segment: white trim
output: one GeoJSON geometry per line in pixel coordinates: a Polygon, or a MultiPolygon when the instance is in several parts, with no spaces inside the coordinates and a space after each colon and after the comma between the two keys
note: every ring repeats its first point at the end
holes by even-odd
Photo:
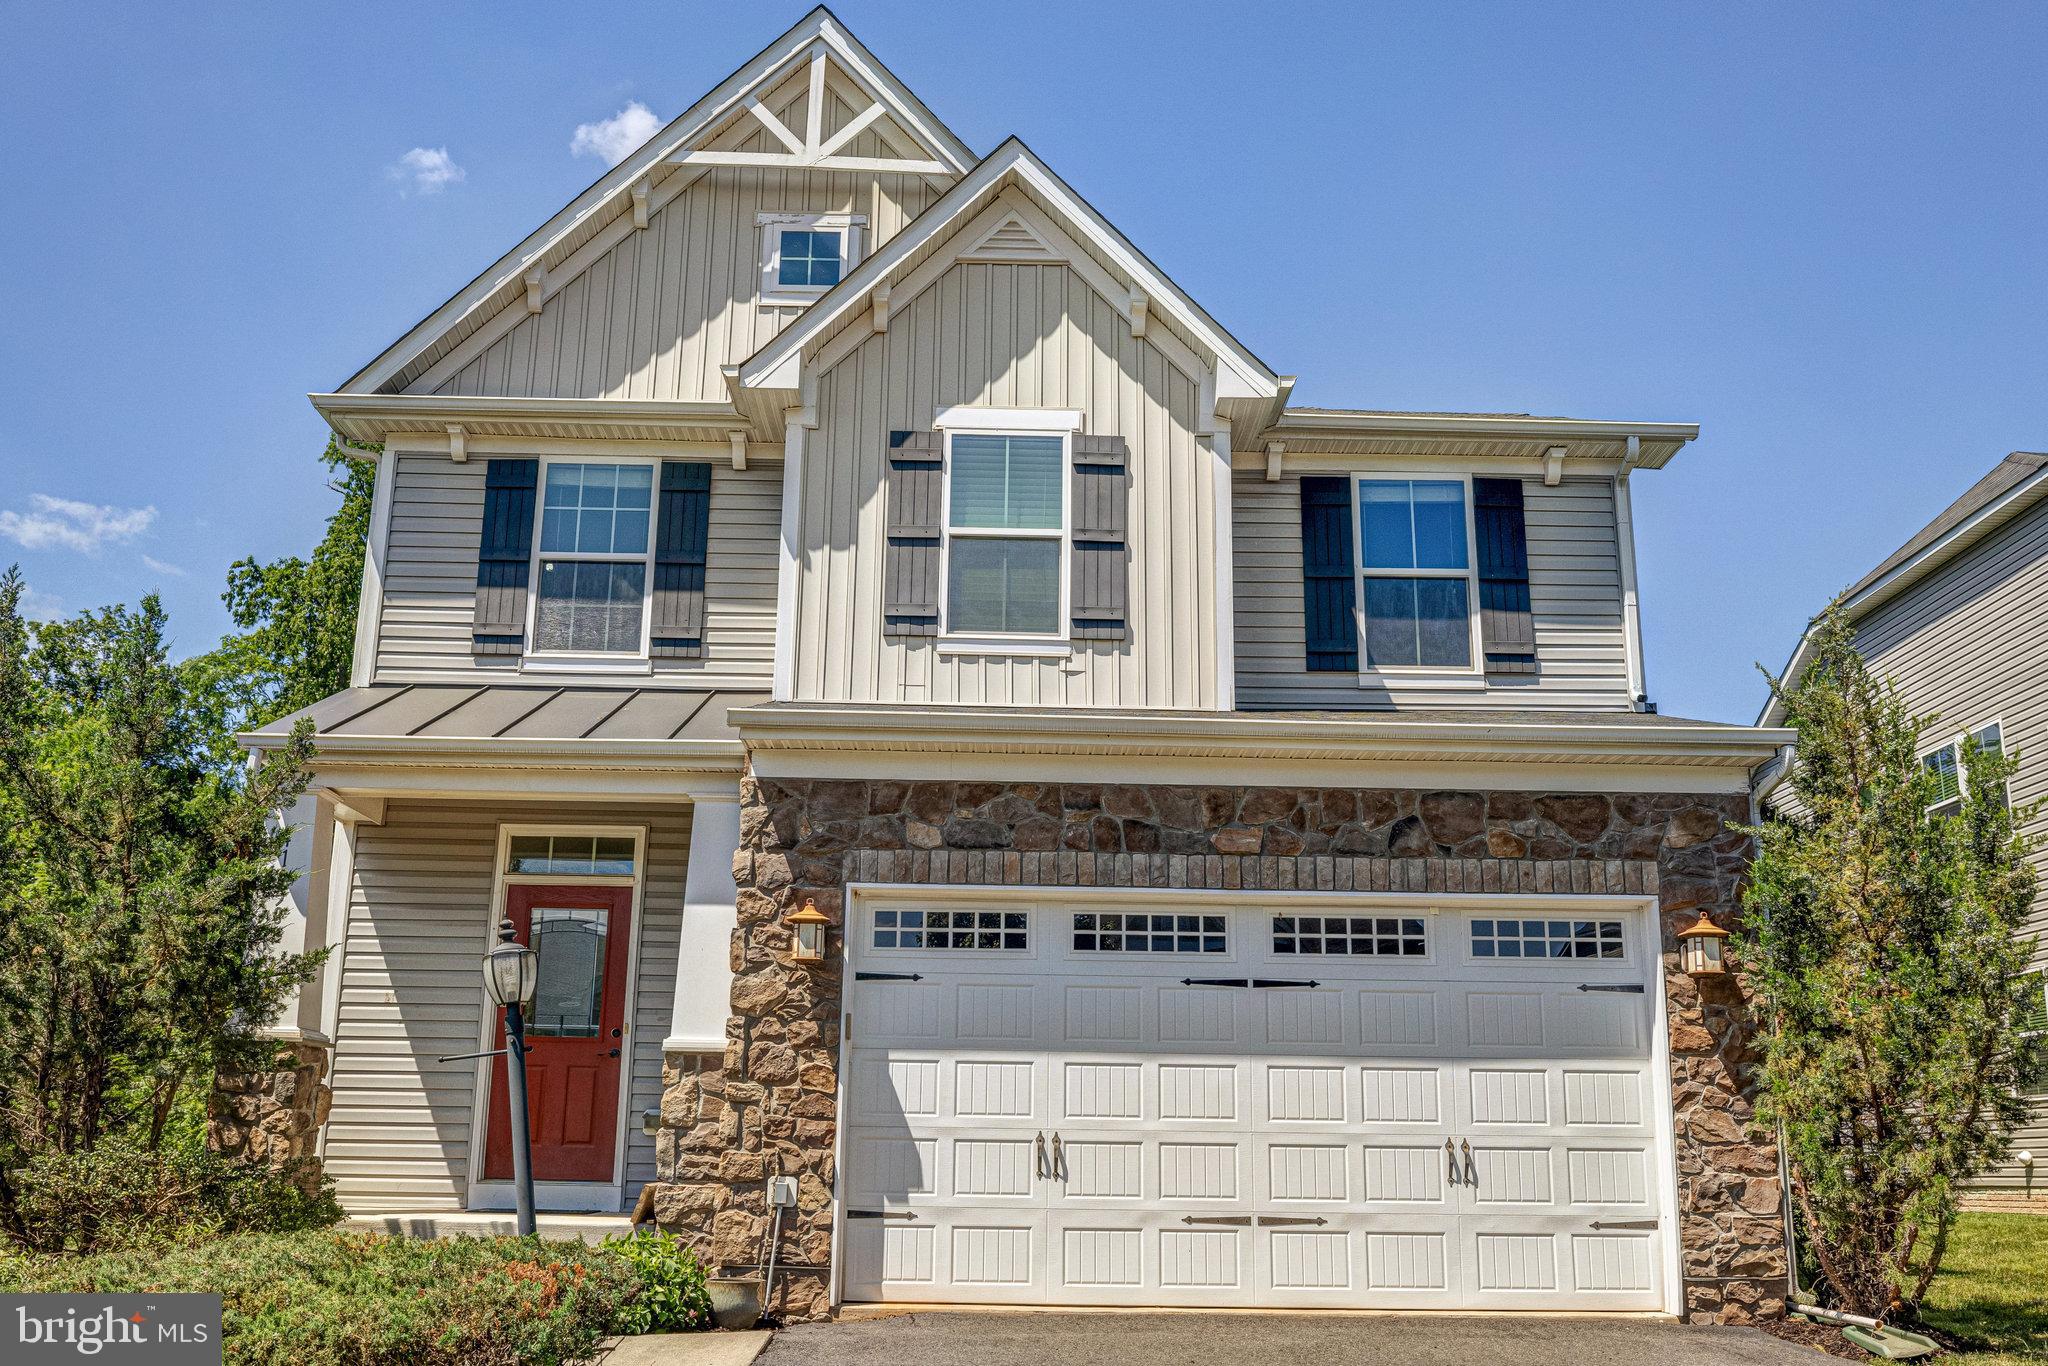
{"type": "Polygon", "coordinates": [[[669,1030],[662,1042],[663,1052],[724,1052],[724,1024],[730,1016],[730,939],[737,926],[737,889],[732,865],[740,843],[740,799],[736,782],[730,795],[697,798],[693,804],[669,1030]],[[716,1001],[716,1009],[696,1010],[709,997],[716,1001]]]}
{"type": "Polygon", "coordinates": [[[384,579],[396,478],[397,451],[387,447],[377,458],[371,517],[366,539],[366,552],[361,582],[350,681],[352,687],[367,686],[374,677],[382,624],[384,579]]]}
{"type": "MultiPolygon", "coordinates": [[[[613,1179],[609,1183],[535,1181],[535,1205],[540,1208],[545,1188],[555,1200],[585,1199],[602,1205],[608,1197],[611,1211],[622,1208],[626,1167],[627,1121],[630,1109],[639,945],[644,931],[644,899],[651,830],[646,824],[499,822],[496,831],[491,902],[478,963],[497,941],[499,919],[505,918],[508,890],[516,885],[630,886],[630,928],[620,1024],[618,1090],[613,1179]],[[529,834],[629,837],[634,841],[634,873],[631,880],[617,876],[564,874],[514,875],[507,872],[510,838],[529,834]]],[[[511,1202],[511,1183],[483,1178],[488,1139],[490,1085],[493,1060],[479,1058],[474,1081],[466,1167],[465,1210],[502,1208],[511,1202]]],[[[480,1017],[477,1048],[488,1051],[497,1022],[487,989],[479,982],[480,1017]]],[[[549,1209],[589,1208],[589,1203],[550,1203],[549,1209]]]]}
{"type": "MultiPolygon", "coordinates": [[[[1471,472],[1464,470],[1447,471],[1427,479],[1418,480],[1415,472],[1390,472],[1368,468],[1354,468],[1347,476],[1352,538],[1354,542],[1353,605],[1358,645],[1360,687],[1398,690],[1404,686],[1485,690],[1484,649],[1480,623],[1475,500],[1471,472]],[[1367,481],[1379,483],[1459,483],[1463,502],[1466,564],[1463,569],[1367,568],[1362,517],[1361,484],[1367,481]],[[1465,582],[1469,665],[1462,667],[1430,664],[1373,666],[1368,658],[1369,618],[1366,608],[1366,583],[1374,577],[1386,579],[1434,579],[1465,582]],[[1400,680],[1414,680],[1412,686],[1400,680]]],[[[1411,487],[1409,503],[1412,523],[1414,504],[1411,487]]]]}
{"type": "Polygon", "coordinates": [[[1675,1138],[1675,1108],[1669,1087],[1657,1083],[1673,1077],[1670,1047],[1670,1022],[1666,967],[1662,946],[1662,927],[1654,899],[1645,917],[1649,928],[1649,993],[1652,1000],[1651,1083],[1655,1113],[1654,1138],[1661,1161],[1663,1205],[1658,1238],[1663,1248],[1663,1309],[1666,1314],[1683,1314],[1682,1210],[1675,1138]]]}
{"type": "Polygon", "coordinates": [[[1235,710],[1235,681],[1238,661],[1235,640],[1234,492],[1232,470],[1232,436],[1229,424],[1219,419],[1209,437],[1211,445],[1210,461],[1214,523],[1212,551],[1216,568],[1212,575],[1214,599],[1214,708],[1219,711],[1235,710]]]}
{"type": "Polygon", "coordinates": [[[993,433],[1077,433],[1083,431],[1084,415],[1081,410],[1068,410],[957,405],[938,410],[934,420],[935,429],[993,433]]]}
{"type": "Polygon", "coordinates": [[[1075,653],[1075,643],[1065,639],[1040,639],[1033,637],[1018,637],[1014,638],[942,635],[936,638],[934,647],[941,656],[1006,656],[1022,658],[1063,658],[1075,653]]]}
{"type": "Polygon", "coordinates": [[[809,409],[789,409],[786,418],[777,566],[777,594],[770,697],[779,702],[794,698],[802,498],[802,485],[807,434],[816,417],[809,409]]]}
{"type": "MultiPolygon", "coordinates": [[[[625,1210],[623,1183],[536,1181],[534,1185],[535,1210],[545,1212],[573,1212],[616,1213],[625,1210]]],[[[512,1209],[516,1201],[510,1181],[479,1181],[470,1187],[464,1212],[499,1212],[512,1209]]]]}
{"type": "MultiPolygon", "coordinates": [[[[1640,614],[1630,478],[1631,467],[1625,466],[1614,476],[1613,487],[1616,511],[1620,574],[1624,613],[1624,638],[1628,695],[1632,706],[1640,707],[1646,695],[1646,671],[1640,614]]],[[[1634,447],[1637,439],[1632,437],[1629,444],[1634,447]]]]}
{"type": "Polygon", "coordinates": [[[760,302],[769,307],[806,306],[830,290],[833,285],[790,285],[778,279],[781,259],[781,233],[787,230],[830,230],[841,234],[840,280],[850,273],[863,258],[863,242],[867,215],[842,212],[797,213],[787,212],[760,212],[754,219],[760,234],[760,302]]]}

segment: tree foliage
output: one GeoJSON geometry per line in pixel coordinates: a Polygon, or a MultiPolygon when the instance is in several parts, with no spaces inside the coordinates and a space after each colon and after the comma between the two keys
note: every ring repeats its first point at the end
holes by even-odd
{"type": "Polygon", "coordinates": [[[257,770],[217,763],[211,718],[188,671],[170,661],[159,601],[87,612],[69,621],[31,626],[20,614],[21,577],[12,569],[0,578],[0,1229],[23,1236],[15,1174],[38,1154],[80,1154],[114,1142],[154,1151],[172,1136],[173,1120],[209,1089],[215,1068],[261,1065],[268,1054],[253,1030],[276,1016],[291,989],[309,979],[315,959],[277,953],[291,873],[279,864],[286,833],[273,820],[303,789],[309,737],[297,733],[257,770]]]}
{"type": "Polygon", "coordinates": [[[2022,932],[2036,883],[2018,827],[2029,813],[2010,811],[2004,794],[2013,759],[1966,745],[1964,800],[1955,814],[1929,814],[1940,798],[1936,779],[1918,757],[1925,718],[1912,715],[1889,682],[1868,670],[1838,609],[1816,623],[1810,662],[1799,679],[1771,683],[1800,739],[1791,784],[1798,810],[1756,828],[1759,849],[1747,894],[1749,935],[1740,946],[1761,1003],[1763,1059],[1758,1121],[1781,1128],[1795,1194],[1822,1272],[1844,1308],[1871,1316],[1912,1317],[1939,1265],[1957,1213],[1957,1184],[2001,1160],[2025,1111],[2021,1084],[2033,1071],[2039,1044],[2020,1030],[2030,947],[2022,932]]]}

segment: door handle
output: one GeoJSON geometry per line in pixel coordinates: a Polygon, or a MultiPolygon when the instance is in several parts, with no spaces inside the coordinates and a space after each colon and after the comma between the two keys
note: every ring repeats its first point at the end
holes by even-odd
{"type": "Polygon", "coordinates": [[[1046,1144],[1044,1135],[1041,1130],[1035,1137],[1035,1173],[1037,1177],[1044,1178],[1048,1177],[1046,1144]]]}
{"type": "Polygon", "coordinates": [[[621,1050],[615,1047],[608,1050],[607,1057],[614,1058],[618,1058],[621,1054],[621,1050]]]}
{"type": "Polygon", "coordinates": [[[1476,1167],[1468,1138],[1460,1140],[1465,1170],[1465,1183],[1476,1188],[1478,1182],[1476,1167]]]}
{"type": "Polygon", "coordinates": [[[1052,1156],[1053,1174],[1055,1178],[1064,1181],[1066,1177],[1062,1140],[1060,1134],[1055,1130],[1052,1141],[1052,1156]]]}
{"type": "Polygon", "coordinates": [[[1444,1146],[1447,1162],[1447,1178],[1448,1184],[1455,1185],[1462,1183],[1455,1151],[1453,1139],[1447,1137],[1444,1142],[1444,1146]]]}

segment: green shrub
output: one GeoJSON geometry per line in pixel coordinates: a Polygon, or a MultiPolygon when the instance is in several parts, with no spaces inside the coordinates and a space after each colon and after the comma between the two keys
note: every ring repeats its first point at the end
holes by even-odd
{"type": "Polygon", "coordinates": [[[349,1366],[506,1366],[516,1363],[567,1363],[587,1359],[640,1291],[635,1264],[607,1249],[518,1238],[419,1240],[368,1233],[327,1231],[277,1235],[244,1235],[154,1248],[132,1248],[86,1257],[40,1257],[0,1261],[0,1290],[11,1292],[209,1292],[223,1295],[225,1360],[245,1366],[348,1362],[349,1366]]]}
{"type": "Polygon", "coordinates": [[[632,1334],[700,1330],[712,1326],[705,1268],[681,1241],[660,1232],[637,1232],[622,1238],[607,1238],[602,1247],[634,1267],[640,1282],[639,1294],[625,1304],[614,1324],[617,1333],[632,1334]]]}
{"type": "Polygon", "coordinates": [[[87,1153],[39,1153],[14,1174],[22,1241],[27,1251],[88,1253],[146,1242],[247,1232],[289,1232],[332,1225],[342,1217],[330,1185],[307,1160],[275,1168],[232,1160],[198,1147],[149,1150],[120,1143],[104,1143],[87,1153]]]}

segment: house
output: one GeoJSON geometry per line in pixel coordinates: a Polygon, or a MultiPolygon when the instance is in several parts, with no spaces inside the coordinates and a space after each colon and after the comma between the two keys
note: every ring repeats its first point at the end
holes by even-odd
{"type": "Polygon", "coordinates": [[[1752,773],[1788,733],[1662,717],[1646,701],[1629,490],[1697,435],[1693,425],[1294,407],[1279,375],[1017,139],[977,156],[822,8],[760,53],[316,406],[338,433],[383,444],[352,687],[306,711],[319,741],[297,936],[335,952],[278,1032],[301,1054],[298,1102],[252,1121],[267,1143],[316,1149],[355,1215],[432,1227],[510,1203],[503,1090],[478,962],[502,916],[539,949],[533,1127],[542,1207],[617,1212],[654,1182],[657,1214],[729,1271],[777,1260],[774,1304],[801,1318],[850,1300],[1644,1310],[1741,1320],[1780,1305],[1784,1262],[1776,1152],[1747,1129],[1740,982],[1677,971],[1674,931],[1736,913],[1752,773]],[[799,960],[789,917],[813,909],[829,923],[822,961],[799,960]]]}
{"type": "MultiPolygon", "coordinates": [[[[1935,718],[1922,736],[1924,763],[1942,779],[1942,800],[1934,810],[1953,810],[1963,800],[1962,753],[1965,741],[2017,755],[2021,765],[2007,785],[2014,806],[2032,806],[2048,796],[2048,770],[2034,758],[2048,749],[2048,454],[2015,451],[1990,470],[1938,516],[1843,594],[1840,606],[1855,629],[1855,644],[1874,672],[1891,680],[1912,713],[1935,718]]],[[[2014,1158],[1976,1182],[1965,1203],[1976,1208],[2048,1210],[2048,1089],[2044,1089],[2014,1143],[2014,1158]]],[[[2041,1029],[2048,1024],[2048,845],[2032,853],[2042,879],[2025,932],[2035,941],[2034,1018],[2041,1029]]],[[[1759,793],[1774,810],[1796,803],[1789,786],[1778,784],[1785,767],[1775,764],[1759,772],[1759,793]]],[[[1795,681],[1806,664],[1813,634],[1810,627],[1792,653],[1783,677],[1795,681]]],[[[2048,833],[2048,808],[2020,826],[2022,833],[2038,841],[2048,833]]],[[[1764,707],[1759,725],[1783,725],[1784,707],[1774,696],[1764,707]]]]}

